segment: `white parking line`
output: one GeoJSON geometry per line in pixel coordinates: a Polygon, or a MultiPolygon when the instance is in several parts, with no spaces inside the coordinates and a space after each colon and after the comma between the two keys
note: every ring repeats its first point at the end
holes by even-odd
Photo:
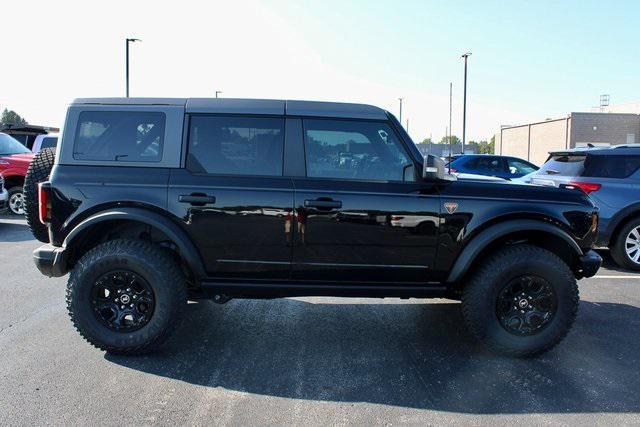
{"type": "Polygon", "coordinates": [[[591,277],[594,279],[640,279],[640,275],[634,276],[614,275],[598,275],[591,277]]]}

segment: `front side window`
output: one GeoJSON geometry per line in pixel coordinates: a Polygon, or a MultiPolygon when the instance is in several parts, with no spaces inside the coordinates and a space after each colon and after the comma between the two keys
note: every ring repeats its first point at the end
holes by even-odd
{"type": "Polygon", "coordinates": [[[329,120],[304,120],[307,172],[307,176],[321,178],[337,178],[367,180],[396,181],[415,181],[413,164],[396,135],[387,124],[376,122],[329,120]]]}
{"type": "Polygon", "coordinates": [[[165,125],[165,113],[153,112],[98,111],[80,113],[76,132],[73,157],[78,160],[105,161],[149,162],[161,162],[165,125]]]}
{"type": "Polygon", "coordinates": [[[497,174],[503,172],[502,162],[501,159],[494,157],[476,157],[467,162],[466,167],[474,171],[485,173],[497,174]]]}
{"type": "Polygon", "coordinates": [[[227,174],[281,176],[283,167],[284,131],[284,119],[279,118],[259,117],[211,116],[193,116],[190,121],[189,142],[189,149],[187,159],[187,168],[192,172],[216,174],[227,174]]]}

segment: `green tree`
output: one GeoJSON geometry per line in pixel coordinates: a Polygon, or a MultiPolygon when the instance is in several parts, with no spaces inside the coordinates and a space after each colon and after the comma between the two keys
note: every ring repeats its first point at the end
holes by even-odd
{"type": "Polygon", "coordinates": [[[24,126],[28,124],[26,120],[16,113],[15,111],[5,108],[2,113],[0,117],[0,127],[4,127],[8,125],[17,126],[24,126]]]}
{"type": "Polygon", "coordinates": [[[428,137],[426,138],[421,142],[419,143],[422,144],[428,145],[431,144],[433,142],[432,139],[433,138],[428,137]]]}
{"type": "Polygon", "coordinates": [[[443,137],[440,142],[442,144],[449,144],[450,142],[455,145],[455,144],[459,144],[461,142],[459,138],[455,135],[450,136],[444,137],[443,137]]]}

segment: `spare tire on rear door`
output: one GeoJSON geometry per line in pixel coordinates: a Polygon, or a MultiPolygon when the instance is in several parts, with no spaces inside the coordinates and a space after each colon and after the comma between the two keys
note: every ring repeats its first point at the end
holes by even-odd
{"type": "Polygon", "coordinates": [[[29,167],[25,178],[24,191],[25,214],[28,226],[36,239],[44,243],[49,243],[48,232],[46,226],[40,222],[38,208],[38,184],[48,180],[54,163],[55,155],[55,148],[47,148],[38,152],[32,161],[29,167]]]}

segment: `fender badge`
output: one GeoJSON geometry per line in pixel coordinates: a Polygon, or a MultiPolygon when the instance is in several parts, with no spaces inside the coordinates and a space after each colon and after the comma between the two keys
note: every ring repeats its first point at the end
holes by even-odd
{"type": "Polygon", "coordinates": [[[453,214],[457,209],[458,207],[458,203],[451,202],[447,202],[443,204],[445,208],[449,214],[453,214]]]}

